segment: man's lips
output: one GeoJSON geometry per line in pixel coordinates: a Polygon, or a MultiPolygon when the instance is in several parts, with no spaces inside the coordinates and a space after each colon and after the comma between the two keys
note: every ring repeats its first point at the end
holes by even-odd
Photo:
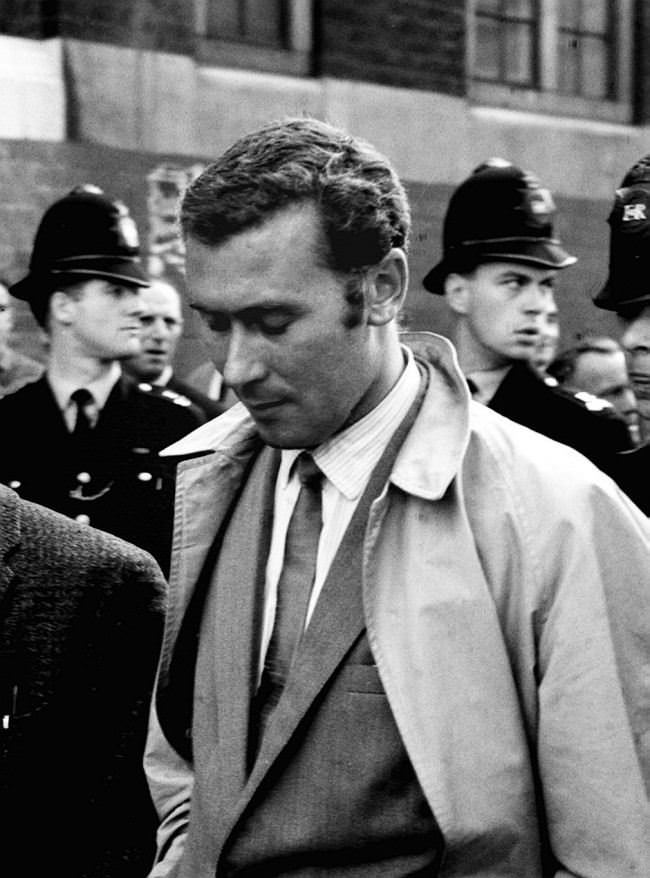
{"type": "Polygon", "coordinates": [[[534,328],[523,328],[514,331],[514,335],[517,340],[528,345],[534,345],[538,343],[542,337],[540,331],[534,328]]]}
{"type": "Polygon", "coordinates": [[[252,414],[262,414],[272,410],[284,404],[284,400],[277,399],[275,400],[250,400],[240,396],[240,400],[252,414]]]}
{"type": "Polygon", "coordinates": [[[631,372],[628,376],[633,387],[634,393],[637,398],[650,399],[650,374],[642,373],[644,374],[631,372]]]}

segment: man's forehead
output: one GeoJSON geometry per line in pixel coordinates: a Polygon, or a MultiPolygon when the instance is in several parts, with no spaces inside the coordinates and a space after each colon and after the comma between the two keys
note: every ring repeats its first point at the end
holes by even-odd
{"type": "Polygon", "coordinates": [[[505,275],[512,275],[538,279],[540,280],[553,279],[557,274],[557,269],[515,261],[507,260],[495,260],[479,264],[478,270],[484,269],[491,274],[500,276],[505,275]]]}
{"type": "Polygon", "coordinates": [[[140,295],[141,301],[144,308],[147,312],[157,314],[180,316],[181,312],[181,308],[180,297],[174,288],[160,287],[151,285],[152,287],[142,289],[140,295]]]}

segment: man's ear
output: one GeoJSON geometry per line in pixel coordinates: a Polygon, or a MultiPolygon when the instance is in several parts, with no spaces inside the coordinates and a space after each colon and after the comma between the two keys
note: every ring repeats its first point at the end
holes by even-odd
{"type": "Polygon", "coordinates": [[[455,272],[450,274],[445,278],[444,285],[444,294],[447,302],[452,311],[459,315],[464,315],[469,311],[470,287],[469,279],[465,276],[455,272]]]}
{"type": "Polygon", "coordinates": [[[367,319],[369,324],[378,326],[386,324],[396,318],[402,306],[407,290],[409,277],[407,260],[404,251],[400,248],[393,248],[381,261],[377,266],[373,266],[366,274],[367,290],[367,319]]]}
{"type": "Polygon", "coordinates": [[[49,308],[51,319],[57,322],[68,325],[72,322],[75,300],[65,292],[58,290],[51,295],[49,308]]]}

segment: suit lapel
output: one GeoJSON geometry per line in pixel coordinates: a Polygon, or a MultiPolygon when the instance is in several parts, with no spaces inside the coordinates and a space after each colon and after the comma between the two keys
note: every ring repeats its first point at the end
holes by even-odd
{"type": "Polygon", "coordinates": [[[217,587],[210,588],[202,635],[200,641],[207,645],[206,659],[212,666],[209,683],[213,688],[213,701],[220,706],[217,712],[217,738],[220,743],[219,761],[223,767],[222,779],[226,788],[234,793],[240,791],[245,784],[249,713],[251,700],[256,682],[265,570],[271,531],[273,508],[273,495],[279,456],[267,447],[259,455],[232,517],[217,565],[217,587]]]}

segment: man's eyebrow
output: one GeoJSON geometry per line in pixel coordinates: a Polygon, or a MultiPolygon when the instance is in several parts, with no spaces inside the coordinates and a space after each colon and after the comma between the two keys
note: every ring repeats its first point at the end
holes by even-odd
{"type": "Polygon", "coordinates": [[[301,305],[281,302],[270,302],[257,304],[233,311],[225,311],[218,309],[214,309],[195,304],[190,304],[190,308],[200,314],[205,316],[218,315],[232,317],[242,319],[253,319],[258,316],[263,316],[268,313],[275,312],[283,312],[289,314],[299,313],[301,305]]]}

